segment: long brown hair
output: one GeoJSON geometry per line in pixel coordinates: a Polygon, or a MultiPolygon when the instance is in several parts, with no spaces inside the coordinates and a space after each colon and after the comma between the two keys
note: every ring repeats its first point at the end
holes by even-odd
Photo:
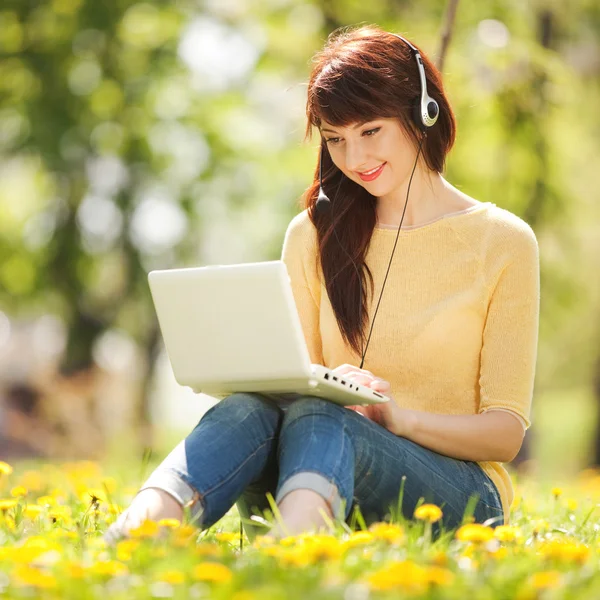
{"type": "MultiPolygon", "coordinates": [[[[397,118],[412,142],[418,147],[422,134],[412,120],[413,106],[420,94],[419,74],[415,58],[405,42],[373,24],[354,29],[342,28],[330,34],[324,48],[313,57],[314,65],[308,82],[306,141],[311,139],[313,126],[318,128],[323,120],[335,126],[346,126],[379,118],[397,118]]],[[[373,292],[373,279],[365,258],[376,221],[376,198],[359,185],[346,177],[333,163],[326,144],[322,138],[320,147],[323,154],[323,189],[332,201],[331,217],[314,210],[319,190],[319,166],[317,161],[313,183],[304,195],[304,204],[317,231],[320,263],[328,295],[343,338],[359,356],[362,352],[368,321],[368,306],[367,287],[373,292]],[[357,272],[349,257],[353,259],[358,268],[357,272]]],[[[440,113],[437,122],[427,133],[422,145],[422,157],[428,169],[440,173],[444,170],[446,156],[455,140],[455,121],[453,112],[443,90],[441,75],[435,66],[419,48],[425,69],[428,94],[438,102],[440,113]]]]}

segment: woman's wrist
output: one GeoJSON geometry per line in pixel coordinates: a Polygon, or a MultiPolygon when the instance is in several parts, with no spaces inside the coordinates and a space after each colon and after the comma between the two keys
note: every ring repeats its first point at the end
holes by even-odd
{"type": "Polygon", "coordinates": [[[395,435],[409,439],[411,438],[412,434],[416,428],[417,422],[417,417],[414,411],[399,407],[395,412],[394,422],[391,430],[395,435]]]}

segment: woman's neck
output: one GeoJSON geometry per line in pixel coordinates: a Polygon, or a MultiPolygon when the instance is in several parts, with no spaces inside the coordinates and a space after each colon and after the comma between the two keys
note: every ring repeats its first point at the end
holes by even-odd
{"type": "MultiPolygon", "coordinates": [[[[454,212],[457,212],[478,204],[476,200],[461,192],[444,179],[441,174],[427,170],[424,171],[417,169],[410,187],[410,192],[402,225],[408,227],[417,227],[454,212]]],[[[389,196],[377,198],[377,221],[379,224],[399,226],[402,218],[408,186],[408,182],[389,196]]]]}
{"type": "MultiPolygon", "coordinates": [[[[417,168],[410,186],[410,191],[402,226],[418,226],[429,222],[457,209],[456,205],[452,206],[453,200],[450,196],[454,188],[438,173],[417,168]]],[[[377,223],[399,226],[403,214],[408,186],[408,179],[405,183],[388,196],[377,198],[377,223]]]]}

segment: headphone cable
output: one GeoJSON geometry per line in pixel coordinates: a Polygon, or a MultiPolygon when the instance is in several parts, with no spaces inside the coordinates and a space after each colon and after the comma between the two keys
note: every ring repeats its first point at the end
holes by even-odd
{"type": "MultiPolygon", "coordinates": [[[[421,150],[423,141],[426,136],[426,132],[421,138],[418,151],[409,182],[407,190],[407,194],[405,204],[395,241],[386,273],[374,315],[372,320],[370,329],[365,348],[361,360],[360,367],[358,368],[362,369],[368,347],[371,337],[375,320],[381,301],[384,289],[388,276],[392,262],[395,250],[398,240],[401,227],[407,206],[410,189],[413,177],[421,150]]],[[[362,281],[361,283],[361,291],[362,289],[362,281]]],[[[361,300],[361,308],[362,306],[362,298],[361,300]]]]}

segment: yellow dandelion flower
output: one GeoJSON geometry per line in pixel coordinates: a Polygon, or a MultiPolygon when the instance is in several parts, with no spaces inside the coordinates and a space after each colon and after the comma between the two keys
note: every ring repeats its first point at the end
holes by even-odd
{"type": "Polygon", "coordinates": [[[23,545],[23,546],[5,548],[3,554],[3,559],[8,563],[28,565],[35,561],[37,557],[44,553],[44,550],[39,548],[27,547],[23,545]]]}
{"type": "Polygon", "coordinates": [[[89,505],[93,503],[98,505],[98,503],[103,504],[107,503],[106,493],[103,489],[97,488],[86,488],[78,494],[81,501],[86,504],[89,505]]]}
{"type": "Polygon", "coordinates": [[[11,496],[15,497],[15,498],[27,496],[28,491],[24,486],[18,485],[20,486],[16,486],[11,489],[11,496]]]}
{"type": "Polygon", "coordinates": [[[506,526],[502,525],[495,528],[494,531],[494,536],[498,541],[503,542],[519,542],[523,537],[521,531],[518,527],[512,526],[506,526]]]}
{"type": "Polygon", "coordinates": [[[441,587],[445,586],[449,586],[453,584],[455,577],[454,573],[448,569],[436,566],[429,566],[426,570],[426,576],[430,584],[441,587]]]}
{"type": "Polygon", "coordinates": [[[12,571],[12,578],[15,583],[20,586],[26,586],[43,589],[52,588],[56,586],[56,580],[54,576],[46,573],[36,568],[26,565],[19,565],[12,571]]]}
{"type": "Polygon", "coordinates": [[[279,556],[279,559],[283,565],[295,566],[301,568],[313,564],[313,558],[309,548],[308,548],[303,545],[299,545],[291,547],[283,548],[279,556]]]}
{"type": "Polygon", "coordinates": [[[563,494],[563,489],[559,487],[553,487],[551,490],[551,492],[553,496],[555,499],[559,497],[563,494]]]}
{"type": "Polygon", "coordinates": [[[273,545],[276,543],[276,539],[270,535],[257,535],[254,540],[252,546],[256,548],[260,548],[273,545]]]}
{"type": "Polygon", "coordinates": [[[471,558],[475,555],[477,550],[478,544],[475,543],[469,542],[463,550],[461,554],[459,555],[462,557],[466,557],[471,558]]]}
{"type": "Polygon", "coordinates": [[[26,517],[33,520],[44,510],[44,507],[36,504],[28,504],[24,509],[24,513],[26,517]]]}
{"type": "Polygon", "coordinates": [[[187,546],[198,533],[197,529],[191,525],[183,525],[173,530],[173,544],[178,547],[187,546]]]}
{"type": "Polygon", "coordinates": [[[232,580],[233,574],[231,570],[226,566],[220,563],[212,562],[205,562],[195,566],[192,573],[192,577],[196,580],[201,581],[207,581],[217,583],[226,583],[232,580]]]}
{"type": "Polygon", "coordinates": [[[431,559],[432,563],[437,566],[445,566],[448,564],[449,560],[446,552],[442,550],[437,550],[432,554],[431,559]]]}
{"type": "Polygon", "coordinates": [[[78,561],[70,560],[64,562],[62,566],[68,577],[72,579],[80,579],[84,578],[86,574],[86,570],[84,566],[78,561]]]}
{"type": "Polygon", "coordinates": [[[18,500],[14,499],[0,499],[0,511],[7,511],[13,508],[18,504],[18,500]]]}
{"type": "Polygon", "coordinates": [[[222,555],[222,549],[219,545],[207,542],[202,542],[194,547],[194,554],[198,556],[211,556],[216,557],[222,555]]]}
{"type": "Polygon", "coordinates": [[[229,543],[235,542],[239,543],[240,539],[240,534],[231,532],[220,532],[215,534],[215,538],[219,541],[229,543]]]}
{"type": "Polygon", "coordinates": [[[542,519],[538,519],[534,521],[533,520],[532,526],[533,524],[533,531],[534,535],[537,535],[549,529],[550,526],[547,520],[542,519]]]}
{"type": "Polygon", "coordinates": [[[149,538],[153,537],[157,535],[159,531],[159,527],[157,522],[147,519],[138,527],[130,530],[129,535],[134,538],[149,538]]]}
{"type": "Polygon", "coordinates": [[[576,499],[572,498],[568,498],[566,501],[568,510],[572,512],[576,510],[578,506],[578,502],[576,499]]]}
{"type": "Polygon", "coordinates": [[[37,504],[38,504],[42,506],[53,506],[57,504],[56,499],[52,496],[48,495],[44,495],[37,498],[37,504]]]}
{"type": "Polygon", "coordinates": [[[560,562],[571,563],[577,563],[582,564],[587,561],[590,555],[590,548],[584,544],[576,541],[566,540],[550,540],[542,543],[538,549],[538,553],[547,560],[556,560],[560,562]]]}
{"type": "Polygon", "coordinates": [[[172,518],[166,518],[158,521],[158,526],[174,529],[180,527],[181,523],[178,519],[172,518]]]}
{"type": "Polygon", "coordinates": [[[71,521],[71,517],[72,511],[70,506],[57,505],[50,508],[48,512],[48,516],[53,523],[59,522],[64,525],[68,525],[71,521]]]}
{"type": "Polygon", "coordinates": [[[40,548],[45,551],[54,550],[60,550],[60,545],[56,542],[47,539],[47,536],[39,535],[35,535],[29,537],[25,540],[23,545],[27,547],[31,547],[40,548]]]}
{"type": "Polygon", "coordinates": [[[375,538],[384,540],[392,544],[402,543],[405,537],[404,530],[400,525],[390,524],[382,522],[378,522],[373,524],[369,529],[375,538]]]}
{"type": "Polygon", "coordinates": [[[433,504],[423,504],[416,509],[413,516],[417,519],[426,521],[430,523],[433,523],[439,520],[443,516],[443,512],[437,505],[433,504]]]}
{"type": "Polygon", "coordinates": [[[168,583],[172,585],[180,585],[185,583],[185,575],[182,571],[176,570],[168,570],[159,574],[156,579],[159,581],[168,583]]]}
{"type": "Polygon", "coordinates": [[[346,550],[354,547],[371,543],[376,539],[374,534],[369,531],[359,531],[353,533],[346,539],[341,542],[344,546],[346,550]]]}
{"type": "Polygon", "coordinates": [[[347,547],[334,536],[330,535],[321,535],[317,534],[306,540],[303,545],[311,564],[324,560],[335,560],[341,558],[347,547]]]}
{"type": "Polygon", "coordinates": [[[477,543],[484,543],[490,541],[494,536],[494,530],[490,527],[475,523],[471,523],[460,527],[456,532],[455,537],[462,541],[477,543]]]}
{"type": "Polygon", "coordinates": [[[113,560],[105,560],[103,561],[98,561],[89,567],[89,572],[97,575],[113,577],[128,574],[128,569],[126,565],[119,561],[113,560]]]}
{"type": "Polygon", "coordinates": [[[141,543],[139,539],[126,539],[118,542],[116,548],[116,556],[119,561],[126,562],[131,560],[134,551],[138,548],[141,543]]]}
{"type": "Polygon", "coordinates": [[[396,561],[381,569],[367,576],[366,581],[371,588],[375,590],[382,591],[397,589],[402,589],[416,594],[423,593],[428,589],[429,581],[426,569],[410,560],[404,561],[396,561]]]}
{"type": "Polygon", "coordinates": [[[554,570],[552,571],[547,571],[535,573],[530,577],[530,583],[533,588],[539,590],[556,588],[560,586],[562,582],[562,576],[560,572],[554,570]]]}
{"type": "Polygon", "coordinates": [[[301,536],[291,535],[290,536],[286,536],[280,539],[279,541],[279,545],[285,547],[287,547],[295,545],[298,541],[302,539],[301,536]]]}
{"type": "Polygon", "coordinates": [[[10,475],[13,471],[13,467],[9,464],[5,462],[1,461],[0,462],[0,475],[10,475]]]}

